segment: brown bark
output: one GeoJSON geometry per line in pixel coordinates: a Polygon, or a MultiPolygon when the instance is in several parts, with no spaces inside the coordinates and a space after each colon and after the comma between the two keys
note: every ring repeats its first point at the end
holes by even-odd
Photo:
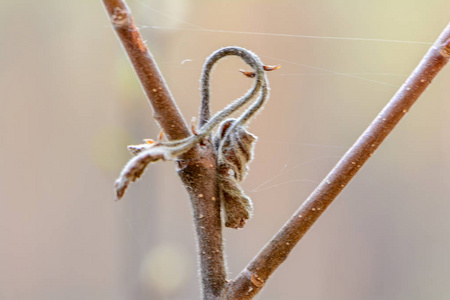
{"type": "MultiPolygon", "coordinates": [[[[218,297],[225,287],[226,281],[226,273],[223,252],[221,216],[215,179],[215,159],[212,146],[209,144],[202,147],[196,147],[178,159],[178,173],[189,194],[193,211],[195,225],[198,242],[198,251],[200,262],[203,299],[214,299],[218,297]]],[[[139,78],[141,84],[154,112],[154,117],[170,140],[177,140],[189,137],[191,133],[175,103],[173,98],[151,54],[143,42],[139,32],[133,21],[130,10],[123,0],[103,0],[104,4],[113,26],[139,78]]]]}

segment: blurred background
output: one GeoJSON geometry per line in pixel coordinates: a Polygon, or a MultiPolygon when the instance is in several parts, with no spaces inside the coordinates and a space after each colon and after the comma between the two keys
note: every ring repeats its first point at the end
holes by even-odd
{"type": "MultiPolygon", "coordinates": [[[[144,138],[155,138],[160,130],[152,118],[152,112],[108,21],[101,1],[2,1],[1,5],[0,56],[0,300],[46,300],[199,299],[195,240],[189,201],[171,162],[153,164],[141,180],[132,185],[122,201],[113,202],[113,182],[130,156],[125,146],[139,142],[144,138]]],[[[283,66],[280,70],[268,73],[271,86],[271,97],[264,110],[250,125],[249,130],[259,137],[250,172],[243,185],[255,204],[254,216],[242,230],[225,229],[229,277],[234,278],[304,200],[383,107],[417,64],[450,19],[450,2],[445,0],[317,1],[274,1],[128,0],[136,21],[187,121],[199,113],[199,78],[204,60],[211,52],[223,46],[236,45],[250,49],[259,55],[265,64],[283,66]]],[[[270,279],[258,299],[358,300],[397,299],[450,299],[450,251],[450,131],[449,66],[441,73],[392,134],[270,279]]],[[[253,83],[237,71],[247,67],[234,57],[220,63],[213,74],[213,108],[217,111],[246,91],[253,83]]]]}

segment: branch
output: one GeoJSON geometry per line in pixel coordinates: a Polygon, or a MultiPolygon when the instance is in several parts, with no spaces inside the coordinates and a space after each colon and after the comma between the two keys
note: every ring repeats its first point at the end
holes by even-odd
{"type": "MultiPolygon", "coordinates": [[[[215,299],[224,289],[226,282],[226,274],[223,250],[221,217],[217,185],[215,181],[216,165],[214,150],[210,143],[200,147],[196,146],[178,159],[178,173],[190,197],[193,212],[198,244],[198,251],[201,269],[202,291],[204,299],[215,299]]],[[[123,0],[103,0],[104,4],[113,26],[130,60],[154,112],[154,117],[170,140],[180,140],[188,138],[191,134],[181,114],[178,109],[166,84],[152,56],[143,42],[138,30],[133,21],[130,10],[123,0]]],[[[139,171],[134,175],[140,175],[139,171]]]]}
{"type": "Polygon", "coordinates": [[[319,185],[273,238],[264,247],[237,277],[234,281],[229,283],[226,293],[226,299],[252,299],[262,288],[269,277],[287,257],[293,248],[325,210],[338,195],[374,152],[429,85],[435,76],[448,61],[450,56],[450,22],[407,80],[375,119],[319,185]]]}
{"type": "Polygon", "coordinates": [[[154,117],[170,140],[186,138],[191,134],[175,102],[155,61],[143,41],[131,15],[130,10],[124,1],[120,0],[103,0],[106,9],[114,29],[134,68],[144,91],[150,103],[154,113],[154,117]]]}

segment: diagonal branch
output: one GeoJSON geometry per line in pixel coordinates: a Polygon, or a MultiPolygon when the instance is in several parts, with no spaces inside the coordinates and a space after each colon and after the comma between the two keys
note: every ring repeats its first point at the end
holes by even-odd
{"type": "Polygon", "coordinates": [[[226,293],[226,299],[252,299],[262,288],[269,277],[287,257],[297,243],[361,168],[401,119],[409,110],[414,103],[430,84],[432,80],[448,61],[450,56],[450,22],[407,80],[370,125],[319,185],[280,230],[264,247],[239,275],[234,281],[229,283],[226,293]]]}
{"type": "Polygon", "coordinates": [[[154,117],[170,140],[187,138],[190,134],[189,130],[172,96],[158,67],[151,54],[144,43],[134,22],[130,10],[124,1],[120,0],[103,0],[106,9],[116,33],[132,64],[138,76],[142,87],[149,101],[154,112],[154,117]]]}

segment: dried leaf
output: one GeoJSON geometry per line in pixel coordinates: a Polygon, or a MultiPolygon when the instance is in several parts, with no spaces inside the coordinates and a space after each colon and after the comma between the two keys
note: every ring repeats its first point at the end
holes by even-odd
{"type": "Polygon", "coordinates": [[[225,174],[219,176],[219,182],[221,202],[223,206],[224,212],[225,226],[227,227],[236,229],[241,228],[245,225],[246,221],[250,219],[253,208],[250,198],[244,194],[242,189],[234,177],[225,174]]]}
{"type": "MultiPolygon", "coordinates": [[[[129,184],[137,180],[143,173],[148,164],[160,160],[172,160],[191,149],[193,147],[200,142],[199,138],[195,136],[190,137],[190,138],[176,142],[170,142],[164,143],[160,141],[149,144],[150,143],[128,146],[128,150],[135,156],[126,164],[115,184],[116,195],[118,200],[122,197],[129,184]]],[[[159,137],[163,137],[161,133],[159,137]]]]}
{"type": "Polygon", "coordinates": [[[248,171],[248,165],[253,158],[253,153],[254,143],[257,139],[257,137],[249,132],[242,126],[235,127],[233,131],[228,133],[228,129],[233,125],[236,120],[234,119],[226,119],[220,126],[213,139],[214,146],[216,151],[221,151],[223,152],[218,154],[220,162],[225,164],[235,173],[233,174],[237,181],[241,182],[245,177],[248,171]],[[219,150],[220,144],[222,142],[222,149],[219,150]],[[223,140],[227,134],[227,138],[224,142],[223,140]]]}
{"type": "Polygon", "coordinates": [[[161,149],[160,147],[153,147],[138,154],[129,161],[125,166],[121,172],[120,177],[115,181],[116,200],[120,200],[124,194],[127,188],[130,183],[136,181],[144,172],[147,165],[151,163],[165,158],[165,149],[161,149]]]}
{"type": "Polygon", "coordinates": [[[218,155],[218,181],[220,190],[219,192],[224,210],[225,220],[225,226],[236,229],[243,227],[248,219],[250,219],[253,207],[250,198],[245,195],[238,182],[243,180],[248,170],[248,164],[253,157],[253,144],[256,140],[256,137],[250,133],[242,126],[237,126],[229,133],[230,129],[236,121],[235,119],[226,119],[220,126],[213,139],[214,146],[217,152],[221,151],[218,155]]]}

